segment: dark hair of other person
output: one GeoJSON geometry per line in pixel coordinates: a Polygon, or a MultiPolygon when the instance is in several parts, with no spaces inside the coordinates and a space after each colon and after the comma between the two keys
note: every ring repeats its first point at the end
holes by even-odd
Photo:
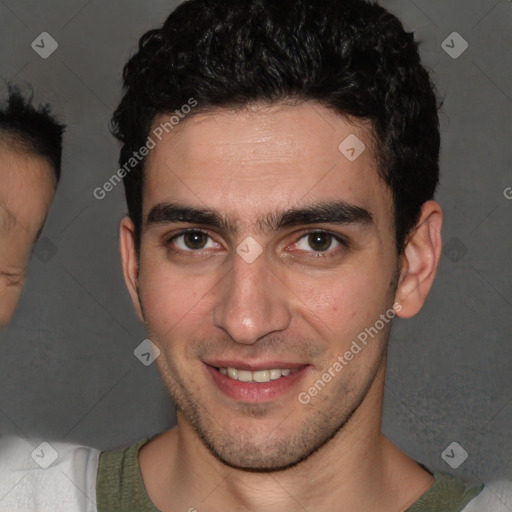
{"type": "Polygon", "coordinates": [[[61,169],[62,141],[65,126],[58,123],[52,114],[49,105],[33,106],[33,94],[27,97],[23,95],[18,87],[9,85],[7,98],[0,106],[0,141],[12,149],[26,154],[43,158],[49,163],[54,171],[57,185],[60,179],[61,169]]]}
{"type": "MultiPolygon", "coordinates": [[[[391,190],[394,203],[396,248],[399,254],[403,252],[408,236],[416,225],[424,202],[433,198],[439,179],[440,135],[436,92],[427,71],[422,65],[413,33],[406,32],[398,19],[376,4],[360,0],[313,0],[297,2],[293,0],[190,0],[182,3],[168,18],[160,29],[150,30],[141,37],[137,52],[124,67],[124,96],[112,118],[112,132],[121,141],[120,164],[126,163],[133,153],[145,145],[154,119],[160,114],[173,113],[193,98],[199,103],[186,118],[220,109],[241,109],[251,103],[275,104],[279,102],[294,104],[313,100],[343,116],[370,121],[371,135],[379,173],[391,190]]],[[[139,251],[141,234],[144,160],[124,178],[128,213],[135,226],[135,245],[139,251]]]]}

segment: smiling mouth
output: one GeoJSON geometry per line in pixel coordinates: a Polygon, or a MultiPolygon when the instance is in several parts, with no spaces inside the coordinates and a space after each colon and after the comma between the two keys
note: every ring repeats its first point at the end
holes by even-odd
{"type": "Polygon", "coordinates": [[[309,374],[312,365],[301,363],[294,363],[283,361],[249,362],[220,360],[204,363],[204,367],[207,371],[218,389],[224,394],[238,402],[253,403],[267,402],[276,400],[288,393],[303,379],[309,374]]]}
{"type": "Polygon", "coordinates": [[[281,369],[277,368],[273,369],[268,369],[253,371],[237,369],[231,367],[225,368],[216,368],[216,370],[234,380],[252,383],[264,383],[280,379],[289,375],[292,375],[296,373],[300,370],[299,368],[289,369],[281,369]]]}

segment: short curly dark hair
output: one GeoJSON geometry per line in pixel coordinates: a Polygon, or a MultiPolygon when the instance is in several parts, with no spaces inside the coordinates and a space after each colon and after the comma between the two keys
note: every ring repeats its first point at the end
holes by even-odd
{"type": "MultiPolygon", "coordinates": [[[[120,154],[121,166],[146,143],[153,121],[160,114],[174,113],[194,97],[198,105],[187,117],[220,109],[235,109],[258,102],[314,101],[343,115],[370,121],[380,175],[391,189],[394,201],[396,246],[399,253],[403,251],[407,237],[418,221],[423,203],[433,198],[439,179],[439,157],[440,141],[437,96],[429,74],[420,61],[418,45],[396,17],[374,2],[357,0],[187,0],[177,7],[160,29],[150,30],[140,38],[138,51],[124,67],[124,96],[112,118],[112,132],[123,144],[120,154]]],[[[126,174],[124,182],[129,215],[134,223],[137,250],[140,245],[144,159],[134,170],[126,174]]]]}

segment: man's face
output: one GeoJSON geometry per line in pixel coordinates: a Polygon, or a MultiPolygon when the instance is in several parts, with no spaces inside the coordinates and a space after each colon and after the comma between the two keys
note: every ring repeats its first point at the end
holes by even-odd
{"type": "Polygon", "coordinates": [[[229,465],[246,468],[273,469],[296,464],[330,439],[370,392],[376,394],[375,374],[384,368],[386,343],[391,325],[386,324],[355,356],[333,375],[332,367],[365,329],[374,326],[381,315],[393,307],[398,261],[395,246],[392,195],[378,175],[366,132],[313,102],[301,106],[275,106],[264,110],[239,113],[217,112],[191,118],[165,137],[147,157],[143,204],[144,222],[142,233],[138,284],[138,295],[151,340],[161,349],[156,363],[177,405],[181,426],[193,426],[213,454],[229,465]],[[337,148],[349,135],[355,135],[366,144],[366,150],[352,162],[337,148]],[[268,382],[244,382],[230,378],[217,368],[235,367],[241,379],[267,380],[280,374],[263,370],[292,369],[292,373],[268,382]],[[331,380],[306,403],[298,399],[300,392],[307,392],[331,368],[331,380]],[[215,219],[184,216],[176,206],[215,213],[226,222],[215,225],[215,219]],[[312,208],[329,204],[338,206],[311,215],[312,208]],[[282,216],[292,210],[306,210],[299,214],[282,216]],[[257,374],[246,373],[252,368],[262,371],[257,374]]]}
{"type": "Polygon", "coordinates": [[[30,253],[49,209],[54,195],[55,181],[51,167],[44,159],[27,155],[8,148],[5,143],[0,143],[0,327],[7,325],[16,307],[24,284],[30,253]]]}

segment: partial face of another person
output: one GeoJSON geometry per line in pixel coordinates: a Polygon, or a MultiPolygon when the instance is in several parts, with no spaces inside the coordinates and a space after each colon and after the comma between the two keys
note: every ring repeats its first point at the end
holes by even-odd
{"type": "Polygon", "coordinates": [[[0,142],[0,327],[5,327],[13,315],[24,285],[29,258],[54,197],[55,179],[51,165],[43,158],[24,153],[22,150],[10,148],[6,142],[0,142]]]}
{"type": "Polygon", "coordinates": [[[125,277],[138,314],[147,322],[148,335],[161,351],[156,363],[175,401],[182,423],[195,430],[213,454],[230,466],[263,470],[288,467],[304,459],[329,440],[342,427],[372,389],[376,374],[383,368],[390,323],[381,320],[382,327],[358,350],[352,342],[393,308],[400,261],[395,247],[393,203],[390,190],[378,175],[367,132],[322,106],[312,103],[295,106],[278,105],[265,109],[234,113],[223,111],[197,115],[167,135],[151,152],[146,163],[140,260],[134,251],[131,220],[125,219],[120,229],[125,277]],[[338,150],[339,144],[355,134],[367,147],[353,162],[338,150]],[[237,381],[224,374],[227,367],[237,370],[237,381]],[[353,353],[350,361],[338,359],[348,351],[353,353]],[[316,393],[308,392],[320,380],[316,393]],[[248,379],[266,381],[270,382],[242,382],[248,379]]]}

